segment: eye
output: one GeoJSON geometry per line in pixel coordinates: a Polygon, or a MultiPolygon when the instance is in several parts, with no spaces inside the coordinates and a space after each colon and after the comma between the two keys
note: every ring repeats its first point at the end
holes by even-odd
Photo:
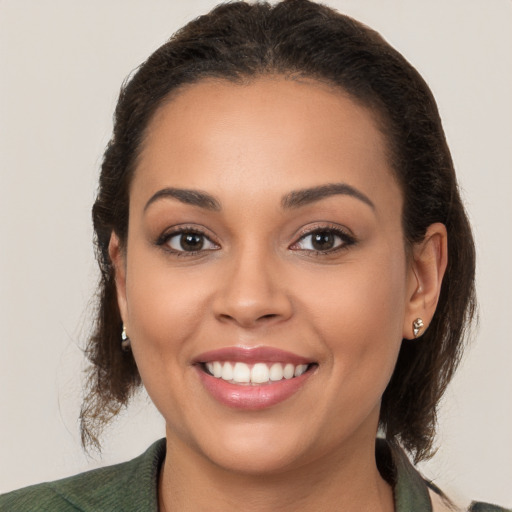
{"type": "Polygon", "coordinates": [[[205,251],[219,249],[218,245],[213,242],[204,234],[196,231],[188,230],[184,230],[179,232],[175,232],[169,235],[166,235],[164,239],[160,241],[160,245],[166,245],[174,252],[187,253],[195,253],[201,251],[205,251]]]}
{"type": "Polygon", "coordinates": [[[296,250],[313,251],[319,253],[324,253],[333,252],[346,246],[351,245],[355,242],[354,238],[338,228],[320,228],[304,235],[295,243],[290,247],[296,250]]]}

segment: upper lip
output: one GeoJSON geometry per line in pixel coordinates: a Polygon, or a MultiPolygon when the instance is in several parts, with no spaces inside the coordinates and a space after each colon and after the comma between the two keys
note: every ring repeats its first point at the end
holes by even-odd
{"type": "Polygon", "coordinates": [[[232,361],[248,363],[248,364],[260,362],[282,362],[291,363],[296,365],[313,363],[313,361],[304,357],[290,352],[275,348],[266,346],[251,347],[235,346],[231,346],[202,353],[194,359],[193,363],[203,363],[215,361],[232,361]]]}

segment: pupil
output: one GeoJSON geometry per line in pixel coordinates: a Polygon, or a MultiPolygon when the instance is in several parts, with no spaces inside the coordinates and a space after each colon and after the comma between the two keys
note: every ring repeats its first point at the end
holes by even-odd
{"type": "Polygon", "coordinates": [[[203,246],[203,239],[202,235],[197,234],[193,233],[182,234],[180,241],[181,248],[186,251],[195,251],[200,250],[203,246]]]}
{"type": "Polygon", "coordinates": [[[334,238],[333,234],[326,232],[323,232],[314,234],[312,242],[313,247],[317,250],[326,250],[331,249],[334,245],[334,238]]]}

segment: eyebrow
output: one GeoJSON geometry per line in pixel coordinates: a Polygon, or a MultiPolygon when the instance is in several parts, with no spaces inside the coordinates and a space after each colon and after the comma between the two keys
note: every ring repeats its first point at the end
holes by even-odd
{"type": "Polygon", "coordinates": [[[143,210],[146,211],[150,205],[159,200],[165,198],[173,198],[185,204],[196,206],[212,211],[220,211],[221,207],[219,201],[207,193],[196,190],[169,187],[158,191],[148,200],[143,210]]]}
{"type": "Polygon", "coordinates": [[[369,206],[375,211],[375,205],[367,196],[355,188],[345,183],[333,183],[310,188],[293,191],[283,197],[281,202],[283,209],[289,209],[298,208],[334,195],[347,195],[356,198],[369,206]]]}
{"type": "MultiPolygon", "coordinates": [[[[364,194],[348,184],[340,183],[333,183],[310,188],[293,191],[282,197],[281,204],[284,209],[292,209],[301,207],[334,195],[347,195],[358,199],[375,210],[375,204],[364,194]]],[[[145,212],[151,204],[161,199],[168,198],[175,199],[185,204],[196,206],[212,211],[220,211],[221,207],[220,202],[215,198],[209,194],[197,190],[169,187],[157,191],[147,202],[144,208],[145,212]]]]}

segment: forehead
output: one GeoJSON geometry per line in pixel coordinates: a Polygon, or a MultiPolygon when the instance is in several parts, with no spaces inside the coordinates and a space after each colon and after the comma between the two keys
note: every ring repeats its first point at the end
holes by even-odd
{"type": "Polygon", "coordinates": [[[383,185],[398,193],[394,175],[389,164],[386,140],[372,111],[357,103],[341,90],[312,80],[292,80],[281,77],[264,77],[242,84],[221,80],[207,80],[185,87],[160,107],[149,124],[134,178],[134,189],[150,194],[165,186],[204,189],[221,195],[235,187],[238,194],[255,195],[258,191],[286,194],[290,190],[343,181],[361,189],[367,194],[381,194],[383,185]]]}

